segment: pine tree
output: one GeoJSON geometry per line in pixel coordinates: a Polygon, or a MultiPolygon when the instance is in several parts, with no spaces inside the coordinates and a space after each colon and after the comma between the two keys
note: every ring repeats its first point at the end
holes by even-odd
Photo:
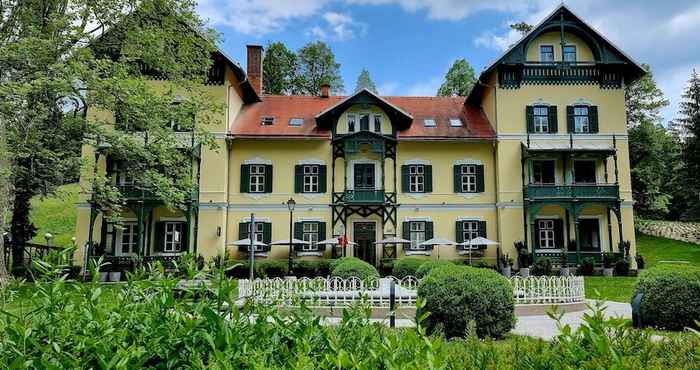
{"type": "Polygon", "coordinates": [[[657,86],[650,65],[644,64],[641,66],[646,70],[647,74],[633,84],[625,87],[625,104],[627,120],[627,127],[630,128],[637,126],[643,122],[660,123],[661,119],[660,110],[669,105],[669,101],[665,97],[663,93],[657,86]]]}
{"type": "Polygon", "coordinates": [[[445,80],[438,90],[437,95],[440,96],[467,96],[470,92],[476,82],[475,71],[465,59],[458,59],[453,64],[445,76],[445,80]]]}
{"type": "Polygon", "coordinates": [[[685,198],[687,202],[686,212],[681,216],[685,219],[694,220],[700,220],[700,175],[700,132],[700,78],[694,69],[687,86],[682,96],[683,100],[680,104],[680,117],[674,123],[675,130],[678,132],[683,142],[683,162],[684,190],[685,198]]]}
{"type": "Polygon", "coordinates": [[[363,89],[366,89],[376,94],[378,93],[375,83],[371,79],[369,72],[366,68],[363,68],[358,78],[356,83],[355,92],[357,92],[363,89]]]}

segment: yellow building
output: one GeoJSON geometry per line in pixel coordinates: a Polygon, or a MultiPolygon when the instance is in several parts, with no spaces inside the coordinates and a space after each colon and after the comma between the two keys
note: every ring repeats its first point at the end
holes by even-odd
{"type": "MultiPolygon", "coordinates": [[[[288,240],[290,234],[307,243],[294,245],[293,259],[319,259],[351,254],[374,264],[408,255],[437,259],[463,260],[469,257],[468,247],[451,245],[427,246],[421,243],[436,236],[461,243],[481,235],[500,244],[474,249],[473,257],[495,263],[497,255],[517,256],[515,244],[520,241],[536,259],[548,256],[558,263],[563,254],[573,266],[588,256],[600,260],[602,252],[635,253],[628,143],[623,87],[645,74],[643,69],[563,5],[483,71],[469,97],[381,97],[365,89],[350,96],[330,96],[326,85],[319,96],[275,96],[262,94],[262,47],[249,45],[247,73],[223,56],[219,82],[211,86],[212,97],[226,102],[225,126],[213,129],[222,150],[204,150],[195,164],[200,189],[187,214],[172,214],[137,197],[126,228],[116,228],[102,221],[99,210],[90,206],[88,193],[79,207],[77,238],[79,243],[99,243],[108,254],[128,257],[138,253],[153,258],[172,258],[188,251],[208,257],[227,255],[235,259],[246,259],[250,249],[235,242],[249,237],[252,214],[255,220],[256,257],[271,259],[288,259],[290,246],[271,243],[288,240]],[[317,243],[342,236],[357,244],[344,247],[317,243]],[[404,244],[376,244],[381,240],[394,236],[411,241],[404,244]],[[287,203],[292,198],[295,206],[291,221],[287,203]]],[[[84,148],[86,157],[95,153],[91,147],[84,148]]],[[[75,260],[85,261],[82,249],[75,260]]],[[[118,183],[122,178],[116,170],[114,178],[118,183]]]]}

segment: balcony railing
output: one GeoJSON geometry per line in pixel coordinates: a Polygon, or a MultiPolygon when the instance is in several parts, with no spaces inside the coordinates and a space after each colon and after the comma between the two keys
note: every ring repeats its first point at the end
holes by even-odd
{"type": "Polygon", "coordinates": [[[598,84],[604,88],[617,88],[621,87],[622,81],[622,74],[613,67],[594,63],[595,62],[528,62],[523,64],[501,68],[499,79],[502,87],[510,87],[515,88],[519,87],[521,83],[530,84],[598,84]]]}
{"type": "Polygon", "coordinates": [[[344,192],[338,193],[334,193],[333,199],[334,203],[363,204],[372,204],[395,203],[396,199],[396,193],[385,192],[384,190],[347,190],[344,192]]]}
{"type": "Polygon", "coordinates": [[[549,185],[531,184],[526,186],[525,193],[525,197],[531,200],[550,199],[619,199],[619,186],[615,184],[584,184],[562,185],[549,185]]]}

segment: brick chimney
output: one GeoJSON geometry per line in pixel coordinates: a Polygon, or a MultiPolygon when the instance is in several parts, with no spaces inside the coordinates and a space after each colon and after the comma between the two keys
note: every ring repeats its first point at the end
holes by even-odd
{"type": "Polygon", "coordinates": [[[263,70],[262,66],[263,58],[263,47],[259,45],[247,45],[247,76],[252,86],[259,96],[263,91],[263,70]]]}
{"type": "Polygon", "coordinates": [[[330,93],[330,86],[328,83],[324,83],[322,84],[321,84],[320,88],[321,94],[320,92],[320,97],[324,98],[328,98],[330,93]]]}

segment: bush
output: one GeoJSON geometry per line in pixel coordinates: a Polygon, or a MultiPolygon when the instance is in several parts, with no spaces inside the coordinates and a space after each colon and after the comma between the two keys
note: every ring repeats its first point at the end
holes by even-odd
{"type": "Polygon", "coordinates": [[[532,265],[531,270],[531,274],[534,276],[547,276],[551,274],[552,264],[551,259],[544,257],[546,258],[540,258],[532,265]]]}
{"type": "MultiPolygon", "coordinates": [[[[498,267],[497,265],[493,264],[491,264],[483,260],[481,260],[473,267],[485,269],[489,269],[494,271],[499,272],[498,267]]],[[[467,263],[467,261],[464,262],[467,263]]]]}
{"type": "MultiPolygon", "coordinates": [[[[286,276],[288,271],[288,262],[285,260],[260,260],[256,259],[254,263],[255,269],[255,278],[273,278],[286,276]]],[[[230,268],[226,272],[226,276],[228,277],[240,279],[247,279],[249,276],[250,260],[229,260],[224,264],[230,268]]]]}
{"type": "Polygon", "coordinates": [[[581,264],[578,268],[577,271],[578,275],[586,276],[590,276],[593,274],[595,265],[595,261],[593,258],[587,257],[588,258],[584,258],[581,264]]]}
{"type": "Polygon", "coordinates": [[[630,264],[628,260],[624,259],[621,259],[616,262],[615,261],[614,269],[615,275],[620,276],[629,276],[630,264]]]}
{"type": "Polygon", "coordinates": [[[478,337],[482,338],[486,337],[501,338],[511,330],[515,324],[513,290],[508,280],[496,272],[483,269],[455,265],[435,268],[420,282],[418,289],[418,297],[425,301],[425,305],[419,308],[416,314],[417,319],[427,312],[431,312],[426,320],[426,328],[430,334],[440,329],[447,338],[463,336],[467,333],[468,328],[474,328],[478,337]]]}
{"type": "Polygon", "coordinates": [[[375,267],[366,262],[354,257],[345,257],[342,262],[336,264],[331,270],[331,276],[334,277],[348,278],[355,277],[365,281],[374,278],[378,278],[379,274],[375,267]]]}
{"type": "Polygon", "coordinates": [[[392,275],[397,278],[401,279],[407,276],[416,276],[417,272],[421,265],[425,264],[428,260],[412,257],[405,257],[397,260],[394,263],[392,271],[392,275]]]}
{"type": "Polygon", "coordinates": [[[331,262],[327,260],[310,260],[295,260],[293,263],[293,272],[295,276],[300,277],[306,277],[310,278],[317,277],[325,277],[329,276],[330,272],[330,266],[331,262]]]}
{"type": "Polygon", "coordinates": [[[446,260],[437,260],[435,261],[428,261],[420,265],[415,274],[416,278],[421,279],[428,275],[433,269],[438,267],[445,266],[456,266],[453,262],[446,260]]]}
{"type": "Polygon", "coordinates": [[[636,286],[636,290],[632,299],[639,293],[644,293],[641,303],[641,316],[643,324],[669,330],[681,330],[685,327],[697,327],[694,321],[700,319],[700,267],[681,265],[661,265],[646,270],[641,274],[636,286]]]}
{"type": "Polygon", "coordinates": [[[641,270],[645,268],[645,262],[643,257],[641,254],[637,254],[635,257],[635,258],[637,265],[638,270],[641,270]]]}

